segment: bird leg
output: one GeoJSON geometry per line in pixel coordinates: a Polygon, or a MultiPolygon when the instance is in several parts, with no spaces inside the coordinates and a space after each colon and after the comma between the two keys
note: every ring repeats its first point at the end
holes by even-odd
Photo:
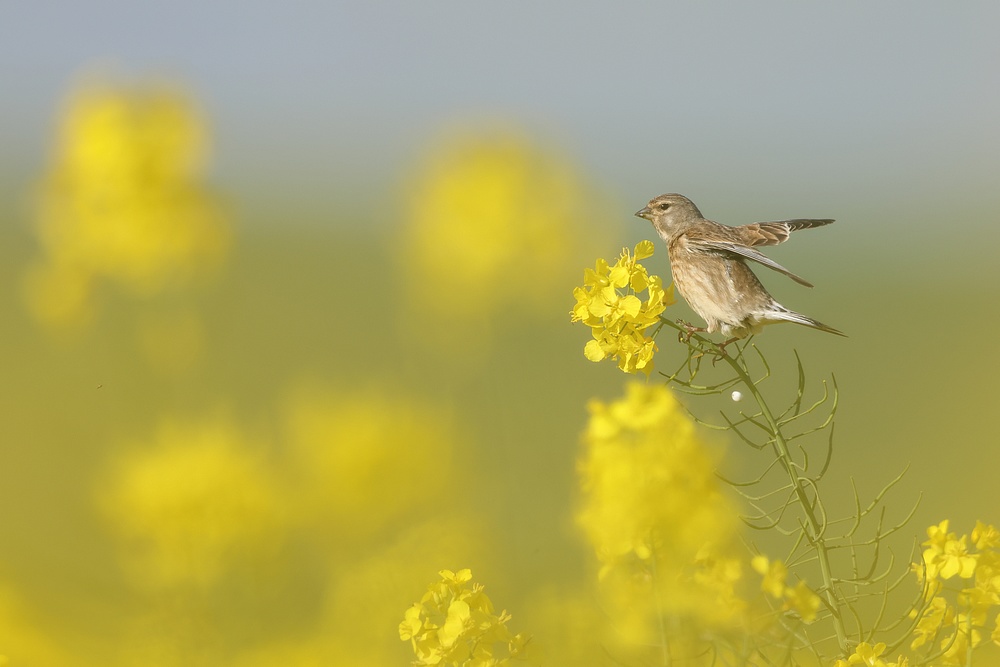
{"type": "Polygon", "coordinates": [[[741,339],[740,337],[733,337],[726,340],[721,343],[716,344],[720,357],[727,356],[726,346],[741,339]]]}
{"type": "Polygon", "coordinates": [[[697,333],[707,332],[707,329],[703,327],[697,327],[685,321],[678,319],[677,323],[681,326],[684,331],[679,333],[679,339],[681,342],[688,343],[693,335],[697,333]]]}

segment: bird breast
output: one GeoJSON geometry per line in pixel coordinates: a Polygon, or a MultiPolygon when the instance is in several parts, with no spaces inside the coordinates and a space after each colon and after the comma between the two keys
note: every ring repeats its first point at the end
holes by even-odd
{"type": "Polygon", "coordinates": [[[710,331],[717,331],[723,324],[738,327],[744,326],[751,317],[767,305],[771,298],[747,265],[740,259],[719,254],[691,250],[681,236],[668,249],[672,276],[678,290],[692,309],[705,320],[710,331]]]}

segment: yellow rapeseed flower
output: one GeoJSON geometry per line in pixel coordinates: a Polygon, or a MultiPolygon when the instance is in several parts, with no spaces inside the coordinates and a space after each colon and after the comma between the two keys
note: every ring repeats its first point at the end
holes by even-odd
{"type": "MultiPolygon", "coordinates": [[[[953,607],[942,597],[938,596],[931,599],[922,614],[914,630],[915,639],[911,643],[911,649],[915,649],[929,642],[944,628],[954,625],[956,615],[953,607]]],[[[915,616],[916,612],[911,612],[911,616],[915,616]]]]}
{"type": "Polygon", "coordinates": [[[617,629],[634,633],[635,642],[645,641],[654,630],[659,612],[716,623],[728,619],[739,607],[720,603],[720,598],[731,600],[733,585],[740,576],[740,568],[729,560],[727,548],[735,534],[736,512],[721,491],[715,472],[715,459],[673,394],[666,387],[628,384],[625,397],[607,404],[593,400],[589,407],[591,416],[584,438],[584,449],[579,465],[583,497],[578,519],[602,566],[599,579],[620,622],[617,629]]]}
{"type": "Polygon", "coordinates": [[[942,639],[939,645],[944,652],[940,659],[940,664],[957,667],[969,664],[968,659],[970,652],[983,641],[981,632],[977,629],[972,629],[970,638],[968,615],[960,614],[956,620],[956,630],[942,639]]]}
{"type": "Polygon", "coordinates": [[[596,362],[606,358],[617,359],[620,370],[632,373],[642,371],[648,374],[653,368],[653,356],[657,349],[654,340],[643,332],[658,322],[661,314],[674,301],[673,286],[663,289],[661,277],[649,274],[639,261],[653,255],[654,247],[650,241],[642,241],[635,246],[634,255],[625,248],[613,266],[603,259],[598,259],[595,268],[585,270],[583,286],[574,289],[575,305],[571,313],[572,322],[580,321],[592,328],[593,339],[585,345],[584,353],[587,358],[596,362]],[[638,297],[643,292],[647,293],[645,299],[638,297]]]}
{"type": "Polygon", "coordinates": [[[1000,548],[1000,532],[994,526],[977,521],[971,536],[976,548],[982,551],[989,549],[995,550],[1000,548]]]}
{"type": "Polygon", "coordinates": [[[939,557],[940,570],[939,576],[945,580],[957,575],[962,578],[971,578],[975,572],[976,564],[976,555],[967,553],[967,536],[963,535],[960,539],[950,539],[946,542],[943,552],[939,557]]]}
{"type": "Polygon", "coordinates": [[[821,599],[805,582],[800,580],[794,587],[787,587],[784,591],[784,597],[785,601],[784,608],[799,615],[805,623],[811,623],[816,620],[817,613],[821,606],[821,599]]]}
{"type": "Polygon", "coordinates": [[[971,535],[973,546],[969,547],[969,536],[959,536],[948,530],[950,523],[946,520],[928,528],[920,563],[910,566],[922,587],[927,605],[918,613],[915,609],[909,616],[917,619],[911,648],[938,642],[944,652],[940,664],[949,665],[965,664],[970,651],[980,643],[990,616],[1000,605],[1000,539],[994,526],[978,521],[971,535]],[[955,586],[946,581],[954,578],[972,580],[956,591],[955,586]]]}
{"type": "Polygon", "coordinates": [[[262,553],[271,554],[281,538],[285,513],[281,495],[268,465],[234,428],[222,422],[198,426],[166,423],[150,444],[127,451],[114,465],[99,500],[114,529],[123,537],[128,563],[139,585],[155,587],[188,583],[207,585],[216,582],[229,565],[262,553]]]}
{"type": "Polygon", "coordinates": [[[27,294],[30,307],[42,322],[56,327],[82,324],[93,311],[93,292],[100,281],[112,282],[135,296],[146,297],[190,282],[195,275],[219,263],[228,248],[229,231],[218,200],[206,187],[204,175],[207,151],[207,131],[190,98],[176,89],[162,87],[141,90],[87,84],[71,94],[63,112],[53,158],[39,189],[37,225],[43,256],[28,275],[27,294]]]}
{"type": "Polygon", "coordinates": [[[812,623],[821,605],[821,599],[805,582],[800,580],[794,587],[787,586],[788,569],[780,559],[772,561],[764,555],[756,555],[751,562],[752,568],[763,576],[760,589],[772,598],[784,601],[783,610],[795,612],[805,623],[812,623]]]}
{"type": "Polygon", "coordinates": [[[878,643],[873,646],[866,642],[862,642],[856,648],[854,653],[845,660],[836,660],[835,667],[848,667],[852,665],[860,665],[866,667],[908,667],[909,661],[904,657],[900,657],[896,662],[887,662],[881,658],[887,646],[883,643],[878,643]]]}
{"type": "MultiPolygon", "coordinates": [[[[434,510],[416,509],[413,516],[397,522],[374,540],[369,539],[361,543],[340,541],[326,552],[328,577],[324,585],[325,593],[322,612],[314,627],[315,633],[323,638],[327,647],[317,657],[323,665],[379,665],[400,664],[398,646],[385,642],[386,631],[399,623],[400,603],[414,594],[414,581],[419,582],[442,561],[490,563],[497,551],[490,534],[490,526],[477,515],[463,516],[465,508],[442,502],[434,510]]],[[[378,495],[386,492],[381,487],[371,493],[378,495]]]]}
{"type": "Polygon", "coordinates": [[[472,583],[471,570],[465,569],[457,572],[442,570],[439,574],[442,580],[432,584],[419,602],[407,609],[399,626],[400,640],[410,641],[417,659],[413,665],[446,665],[456,667],[499,667],[509,664],[511,659],[523,657],[529,637],[521,633],[514,634],[506,626],[511,617],[506,611],[496,614],[493,605],[481,585],[472,583]]]}
{"type": "Polygon", "coordinates": [[[761,586],[761,590],[767,593],[772,597],[776,599],[783,599],[788,571],[782,560],[776,560],[772,561],[767,557],[763,555],[758,555],[753,558],[751,562],[753,569],[763,576],[761,586]]]}
{"type": "Polygon", "coordinates": [[[405,225],[397,237],[398,251],[411,304],[426,327],[438,321],[463,323],[510,311],[538,310],[546,313],[571,272],[575,256],[593,246],[601,203],[570,163],[536,145],[518,131],[454,132],[443,137],[416,169],[408,185],[407,207],[403,214],[405,225]]]}

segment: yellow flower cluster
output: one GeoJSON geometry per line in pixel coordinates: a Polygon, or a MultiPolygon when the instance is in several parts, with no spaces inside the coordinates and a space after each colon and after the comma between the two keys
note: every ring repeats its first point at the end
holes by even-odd
{"type": "Polygon", "coordinates": [[[860,665],[866,667],[908,667],[909,661],[904,657],[900,657],[896,662],[887,662],[880,657],[884,652],[887,646],[883,643],[879,643],[874,646],[862,641],[856,648],[854,653],[845,660],[841,659],[836,661],[835,667],[849,667],[852,665],[860,665]]]}
{"type": "Polygon", "coordinates": [[[683,408],[666,387],[630,383],[624,398],[607,404],[593,400],[589,406],[590,419],[584,438],[584,451],[578,465],[583,496],[578,519],[602,565],[599,577],[610,598],[606,603],[620,621],[619,630],[630,633],[636,643],[650,640],[663,613],[713,624],[728,622],[743,606],[732,589],[741,576],[740,560],[731,558],[728,549],[735,534],[736,512],[721,491],[715,472],[715,460],[683,408]]]}
{"type": "Polygon", "coordinates": [[[618,260],[613,266],[603,259],[597,260],[595,269],[585,270],[584,285],[573,290],[576,304],[571,312],[572,322],[580,321],[592,328],[593,338],[585,347],[584,353],[587,358],[595,362],[608,358],[617,359],[620,370],[631,373],[642,371],[648,374],[653,368],[653,355],[658,350],[654,340],[644,334],[645,330],[658,322],[661,313],[674,302],[672,285],[665,290],[660,277],[648,274],[639,261],[653,255],[654,247],[651,241],[642,241],[635,246],[634,255],[624,248],[618,260]],[[645,302],[638,295],[645,291],[645,302]]]}
{"type": "MultiPolygon", "coordinates": [[[[993,526],[978,521],[971,535],[958,536],[949,530],[949,521],[945,520],[927,529],[928,540],[923,543],[922,562],[911,566],[923,588],[926,607],[920,612],[911,649],[940,640],[942,665],[965,665],[970,651],[982,643],[989,616],[1000,606],[1000,532],[993,526]],[[947,581],[957,578],[966,582],[962,587],[949,587],[947,581]],[[946,593],[952,593],[956,604],[950,603],[946,593]],[[970,550],[970,537],[974,549],[970,550]]],[[[1000,615],[994,619],[991,640],[1000,645],[1000,615]]]]}
{"type": "Polygon", "coordinates": [[[52,326],[79,325],[91,314],[95,282],[108,280],[143,298],[190,280],[196,273],[217,263],[227,251],[229,231],[218,202],[205,188],[202,180],[208,141],[203,123],[187,96],[166,88],[143,92],[90,85],[75,92],[64,112],[53,162],[40,187],[37,226],[44,257],[27,277],[28,303],[40,320],[52,326]]]}
{"type": "Polygon", "coordinates": [[[789,587],[786,583],[788,572],[787,568],[781,560],[772,561],[764,555],[758,555],[753,558],[751,562],[753,569],[763,576],[761,590],[776,600],[782,600],[786,611],[793,611],[807,623],[813,622],[821,605],[821,601],[818,595],[808,587],[805,582],[801,580],[793,587],[789,587]]]}
{"type": "Polygon", "coordinates": [[[571,163],[547,151],[516,130],[481,131],[453,131],[441,138],[415,171],[409,184],[404,227],[397,236],[400,260],[408,275],[404,282],[424,319],[428,313],[447,319],[485,317],[512,307],[548,310],[579,252],[590,247],[596,198],[571,163]]]}
{"type": "Polygon", "coordinates": [[[128,546],[129,566],[137,582],[146,587],[159,587],[193,583],[204,587],[216,583],[235,562],[243,562],[271,552],[280,543],[284,529],[284,502],[269,465],[236,429],[227,424],[188,425],[164,423],[154,441],[130,451],[116,462],[99,499],[109,520],[128,546]]]}
{"type": "Polygon", "coordinates": [[[522,633],[514,634],[506,626],[511,617],[506,611],[496,614],[492,603],[483,591],[483,585],[470,583],[472,576],[469,568],[456,572],[440,570],[441,581],[433,583],[420,601],[409,608],[399,626],[400,640],[410,641],[417,658],[413,665],[440,665],[452,667],[496,667],[509,664],[511,659],[523,656],[529,638],[522,633]]]}

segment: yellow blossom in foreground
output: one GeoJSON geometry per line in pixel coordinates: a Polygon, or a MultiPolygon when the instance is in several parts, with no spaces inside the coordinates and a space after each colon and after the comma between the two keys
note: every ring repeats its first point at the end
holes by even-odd
{"type": "Polygon", "coordinates": [[[399,658],[405,654],[405,647],[386,641],[386,634],[399,624],[401,603],[414,595],[414,582],[421,582],[441,561],[489,563],[497,547],[491,543],[490,527],[478,515],[460,517],[461,509],[442,505],[436,513],[419,510],[412,519],[396,524],[380,538],[330,556],[323,611],[313,630],[324,639],[325,649],[317,655],[322,657],[321,665],[376,665],[409,664],[399,658]]]}
{"type": "Polygon", "coordinates": [[[572,322],[582,322],[592,328],[593,338],[585,347],[584,353],[587,358],[596,362],[606,358],[617,359],[621,370],[632,373],[642,371],[648,374],[653,369],[653,355],[658,349],[652,338],[645,335],[644,331],[659,321],[660,315],[674,300],[672,285],[665,290],[659,277],[649,275],[639,261],[653,255],[654,247],[650,241],[642,241],[635,246],[634,255],[624,248],[614,266],[602,259],[597,260],[595,268],[585,270],[584,285],[574,289],[575,305],[571,313],[572,322]],[[643,292],[647,293],[644,300],[639,297],[643,292]]]}
{"type": "Polygon", "coordinates": [[[38,318],[52,326],[76,325],[85,321],[92,311],[92,296],[98,280],[113,283],[142,298],[188,282],[198,273],[219,263],[227,250],[229,232],[218,200],[203,184],[208,138],[203,122],[186,95],[167,88],[140,90],[91,85],[79,88],[70,98],[63,113],[52,163],[39,188],[37,226],[44,257],[27,276],[28,303],[38,318]]]}
{"type": "MultiPolygon", "coordinates": [[[[924,610],[914,631],[916,637],[911,644],[911,648],[915,649],[932,640],[943,628],[953,626],[955,619],[955,609],[942,597],[934,597],[924,610]]],[[[912,617],[917,612],[911,612],[912,617]]]]}
{"type": "Polygon", "coordinates": [[[977,556],[967,552],[967,536],[957,537],[955,533],[947,531],[949,523],[946,519],[939,524],[927,528],[928,540],[923,543],[926,548],[922,553],[923,568],[913,567],[920,578],[932,584],[938,579],[949,579],[955,576],[965,579],[971,578],[975,572],[977,556]]]}
{"type": "Polygon", "coordinates": [[[400,640],[410,641],[417,658],[413,665],[447,665],[457,667],[497,667],[508,664],[512,658],[522,657],[529,638],[522,633],[514,634],[506,626],[511,617],[505,610],[497,615],[482,586],[471,582],[471,570],[465,569],[458,572],[447,570],[440,571],[441,581],[432,584],[422,598],[405,612],[404,619],[399,626],[400,640]]]}
{"type": "MultiPolygon", "coordinates": [[[[974,649],[982,642],[991,616],[1000,606],[1000,535],[992,525],[977,522],[971,536],[973,547],[969,547],[969,538],[965,534],[960,537],[948,530],[950,523],[946,520],[927,529],[928,540],[923,543],[925,548],[921,555],[921,563],[910,566],[922,587],[927,605],[920,611],[911,612],[911,617],[917,618],[911,647],[915,648],[927,644],[938,644],[943,652],[941,665],[964,665],[974,649]],[[956,578],[960,580],[970,580],[957,590],[953,582],[956,578]]],[[[992,632],[991,639],[999,643],[997,634],[992,632]]]]}
{"type": "Polygon", "coordinates": [[[895,662],[887,662],[880,657],[884,652],[887,646],[883,643],[879,643],[874,646],[862,641],[856,648],[854,653],[845,660],[841,659],[836,661],[835,667],[848,667],[852,665],[861,665],[867,667],[909,667],[909,662],[905,657],[901,657],[895,662]]]}
{"type": "Polygon", "coordinates": [[[977,521],[971,536],[976,548],[980,550],[996,549],[1000,548],[1000,532],[992,525],[985,524],[981,521],[977,521]]]}
{"type": "Polygon", "coordinates": [[[969,628],[969,617],[964,614],[960,614],[957,619],[957,630],[941,640],[939,646],[944,652],[941,658],[941,665],[958,666],[969,664],[968,659],[972,649],[982,643],[981,633],[975,629],[971,631],[971,642],[969,628]]]}
{"type": "Polygon", "coordinates": [[[113,527],[123,538],[136,581],[147,587],[191,583],[203,585],[214,584],[231,564],[253,558],[254,554],[270,554],[280,541],[284,512],[280,494],[267,463],[227,424],[192,426],[165,424],[150,445],[129,451],[116,463],[99,500],[113,527]]]}
{"type": "Polygon", "coordinates": [[[668,388],[631,383],[625,397],[611,403],[590,402],[591,417],[584,437],[584,450],[578,465],[583,499],[578,518],[602,566],[600,579],[619,632],[628,633],[636,644],[649,641],[656,632],[660,612],[710,623],[725,623],[741,608],[732,591],[741,569],[728,558],[728,546],[735,533],[736,513],[718,486],[713,455],[695,431],[695,426],[668,388]]]}

